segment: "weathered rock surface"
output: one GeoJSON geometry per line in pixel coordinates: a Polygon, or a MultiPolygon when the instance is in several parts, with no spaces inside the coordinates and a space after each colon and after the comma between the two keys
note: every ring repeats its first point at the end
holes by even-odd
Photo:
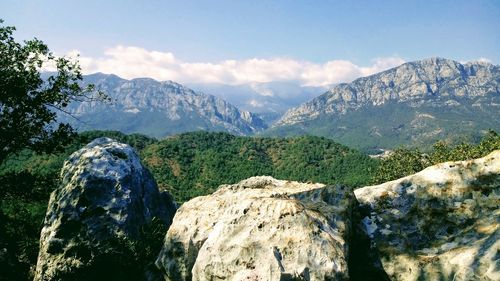
{"type": "Polygon", "coordinates": [[[428,168],[416,174],[376,186],[370,186],[355,190],[355,195],[362,208],[366,209],[367,215],[363,220],[364,229],[372,238],[380,254],[382,264],[389,277],[394,280],[500,280],[500,151],[496,151],[483,158],[467,161],[442,163],[428,168]]]}
{"type": "Polygon", "coordinates": [[[43,229],[41,232],[39,256],[34,280],[140,280],[134,274],[141,270],[126,262],[132,258],[126,250],[126,241],[131,242],[143,239],[142,229],[156,219],[166,226],[170,224],[176,208],[169,194],[159,192],[154,180],[146,168],[141,165],[139,158],[131,147],[106,138],[99,138],[71,155],[64,165],[62,171],[62,185],[51,194],[43,229]]]}
{"type": "Polygon", "coordinates": [[[165,239],[164,246],[156,262],[157,266],[163,271],[166,280],[290,280],[295,277],[305,280],[343,280],[348,278],[348,247],[347,242],[350,230],[350,220],[354,199],[352,191],[339,186],[328,186],[276,180],[270,177],[253,177],[234,185],[222,185],[214,194],[193,199],[182,205],[176,214],[165,239]]]}

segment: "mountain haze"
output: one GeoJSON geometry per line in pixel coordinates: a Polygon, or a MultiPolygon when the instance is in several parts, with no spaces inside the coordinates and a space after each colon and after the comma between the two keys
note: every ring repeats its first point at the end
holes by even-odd
{"type": "Polygon", "coordinates": [[[324,87],[302,86],[299,82],[289,81],[273,81],[275,82],[259,83],[256,82],[238,85],[217,84],[215,83],[209,84],[205,83],[191,84],[186,84],[192,89],[216,96],[225,100],[243,110],[249,111],[257,114],[270,124],[278,119],[289,109],[299,105],[317,96],[327,90],[330,87],[324,87]]]}
{"type": "Polygon", "coordinates": [[[456,61],[440,58],[432,58],[408,63],[374,75],[357,79],[351,83],[340,84],[323,94],[301,105],[286,112],[266,134],[275,135],[290,135],[311,134],[331,137],[343,143],[360,148],[386,148],[401,145],[425,146],[439,139],[449,139],[476,134],[487,129],[500,130],[500,66],[482,62],[460,63],[456,61]]]}
{"type": "Polygon", "coordinates": [[[200,130],[209,131],[224,131],[239,135],[252,134],[267,127],[260,118],[249,112],[240,110],[222,99],[194,91],[177,83],[170,81],[159,82],[148,78],[142,78],[127,80],[114,75],[98,73],[84,77],[84,84],[93,83],[97,89],[108,95],[111,99],[111,103],[94,102],[74,102],[68,107],[68,111],[79,119],[77,120],[66,115],[60,115],[60,121],[70,122],[74,126],[80,130],[101,129],[119,130],[125,133],[141,133],[156,137],[161,137],[183,132],[200,130]]]}

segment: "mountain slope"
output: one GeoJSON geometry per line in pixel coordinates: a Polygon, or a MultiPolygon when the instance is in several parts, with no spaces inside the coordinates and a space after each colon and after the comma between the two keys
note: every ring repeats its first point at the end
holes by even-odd
{"type": "Polygon", "coordinates": [[[265,128],[264,122],[257,116],[249,112],[241,111],[234,106],[219,98],[194,91],[179,84],[170,81],[160,82],[150,79],[144,78],[128,80],[122,79],[114,75],[107,75],[98,73],[84,77],[84,83],[92,83],[111,98],[111,102],[107,104],[95,102],[81,102],[70,104],[68,111],[77,117],[79,121],[64,115],[59,116],[61,121],[69,122],[80,130],[99,129],[117,130],[127,133],[141,133],[156,137],[161,137],[182,132],[199,130],[214,131],[224,131],[240,135],[251,134],[265,128]]]}
{"type": "Polygon", "coordinates": [[[488,128],[500,130],[500,66],[480,62],[463,64],[455,61],[439,58],[433,58],[420,61],[406,63],[400,66],[374,75],[358,79],[350,83],[341,84],[320,96],[287,112],[266,134],[277,135],[313,134],[332,137],[340,142],[361,148],[392,147],[400,145],[425,146],[439,139],[475,134],[488,128]]]}

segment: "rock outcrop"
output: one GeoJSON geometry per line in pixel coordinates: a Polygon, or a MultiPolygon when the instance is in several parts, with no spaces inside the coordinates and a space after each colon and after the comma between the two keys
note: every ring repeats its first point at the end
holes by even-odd
{"type": "Polygon", "coordinates": [[[500,280],[500,151],[496,151],[483,158],[467,161],[442,163],[428,168],[416,174],[404,178],[379,185],[366,187],[355,190],[355,195],[366,215],[362,221],[363,227],[372,239],[379,253],[384,270],[392,280],[500,280]]]}
{"type": "Polygon", "coordinates": [[[147,169],[142,166],[138,156],[130,146],[116,142],[107,138],[99,138],[71,155],[64,165],[61,173],[62,185],[51,194],[46,216],[40,239],[40,249],[34,281],[51,280],[139,280],[144,277],[144,271],[133,264],[133,244],[145,238],[144,229],[154,221],[168,228],[177,207],[168,194],[159,192],[155,182],[147,169]]]}
{"type": "Polygon", "coordinates": [[[348,245],[354,196],[350,189],[339,186],[328,186],[276,180],[270,177],[253,177],[234,185],[223,185],[212,195],[195,198],[182,205],[176,214],[165,239],[164,246],[156,262],[167,280],[296,280],[343,280],[348,278],[348,245]]]}

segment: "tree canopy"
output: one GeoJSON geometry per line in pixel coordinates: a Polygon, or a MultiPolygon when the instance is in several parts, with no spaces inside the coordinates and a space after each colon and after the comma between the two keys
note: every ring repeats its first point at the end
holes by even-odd
{"type": "Polygon", "coordinates": [[[439,141],[435,143],[432,150],[428,153],[422,153],[419,149],[400,148],[396,149],[390,156],[381,161],[372,179],[372,184],[378,184],[407,176],[418,172],[432,165],[449,161],[459,161],[473,159],[483,157],[492,152],[500,149],[500,137],[496,131],[489,130],[478,144],[464,143],[452,146],[443,141],[439,141]]]}
{"type": "Polygon", "coordinates": [[[13,36],[16,27],[2,25],[4,21],[0,19],[0,154],[0,164],[4,161],[8,154],[18,152],[26,147],[36,151],[51,151],[67,143],[74,134],[73,130],[70,125],[56,122],[57,111],[62,111],[72,100],[88,100],[94,92],[94,86],[82,87],[79,83],[82,79],[81,69],[77,61],[73,61],[67,58],[54,56],[43,42],[35,38],[21,43],[16,42],[13,36]],[[46,79],[41,78],[41,69],[46,66],[51,66],[55,68],[55,74],[50,76],[46,79]]]}

